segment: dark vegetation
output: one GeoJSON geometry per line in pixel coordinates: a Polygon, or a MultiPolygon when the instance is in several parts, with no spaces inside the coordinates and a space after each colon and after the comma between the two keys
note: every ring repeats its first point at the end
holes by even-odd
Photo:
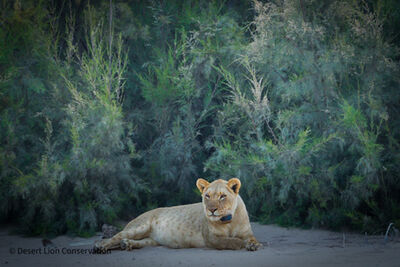
{"type": "Polygon", "coordinates": [[[396,29],[400,23],[400,3],[395,0],[338,1],[318,0],[276,0],[264,2],[236,1],[113,1],[111,21],[109,1],[63,1],[1,0],[0,44],[0,217],[3,222],[18,223],[24,231],[34,234],[67,232],[88,235],[118,218],[129,219],[151,208],[201,201],[194,183],[199,176],[207,179],[239,177],[242,181],[241,193],[253,220],[284,225],[321,227],[339,230],[345,228],[373,233],[381,232],[392,221],[400,228],[400,89],[399,54],[400,36],[396,29]]]}

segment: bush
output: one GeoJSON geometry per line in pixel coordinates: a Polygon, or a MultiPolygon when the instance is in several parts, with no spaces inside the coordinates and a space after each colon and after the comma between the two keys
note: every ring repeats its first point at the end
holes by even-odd
{"type": "Polygon", "coordinates": [[[344,227],[379,233],[390,222],[400,222],[399,197],[399,122],[397,118],[399,102],[399,37],[395,35],[400,17],[397,1],[327,1],[299,0],[209,2],[201,1],[113,1],[111,11],[109,4],[101,1],[88,5],[83,1],[22,1],[4,1],[1,12],[0,44],[0,220],[18,222],[27,232],[36,234],[72,232],[89,236],[105,222],[110,223],[118,218],[129,219],[151,208],[201,201],[194,183],[199,176],[209,179],[239,177],[242,181],[241,193],[253,220],[286,225],[325,227],[336,229],[344,227]]]}
{"type": "Polygon", "coordinates": [[[288,225],[306,225],[335,228],[350,225],[355,228],[372,231],[389,223],[394,217],[389,204],[398,201],[396,180],[386,166],[396,164],[398,154],[389,145],[393,136],[399,135],[392,107],[400,95],[394,92],[398,85],[399,66],[392,61],[394,48],[382,39],[382,28],[379,19],[363,5],[357,6],[347,2],[319,3],[304,1],[281,1],[264,4],[255,1],[254,6],[257,13],[253,23],[254,29],[251,42],[240,60],[240,65],[247,71],[246,80],[233,78],[238,76],[221,69],[232,96],[219,115],[219,123],[215,128],[215,138],[211,147],[217,150],[207,162],[207,168],[220,177],[238,176],[244,180],[243,194],[252,213],[265,222],[276,222],[288,225]],[[388,184],[396,188],[388,191],[388,184]]]}

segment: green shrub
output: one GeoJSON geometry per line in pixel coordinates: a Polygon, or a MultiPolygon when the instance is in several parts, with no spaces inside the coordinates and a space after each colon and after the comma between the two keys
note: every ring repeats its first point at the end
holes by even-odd
{"type": "Polygon", "coordinates": [[[28,232],[35,234],[73,232],[85,236],[91,235],[104,222],[111,223],[117,219],[130,219],[144,211],[161,206],[182,204],[201,201],[194,183],[199,176],[208,179],[239,177],[242,181],[241,194],[244,198],[252,220],[285,225],[325,227],[336,229],[347,227],[374,233],[382,231],[390,221],[398,225],[400,216],[399,203],[400,124],[398,119],[399,99],[399,37],[395,33],[400,20],[398,2],[391,0],[352,1],[276,0],[263,3],[256,1],[112,1],[112,22],[109,2],[98,1],[88,5],[83,1],[43,1],[22,0],[2,2],[0,37],[0,220],[17,222],[28,232]]]}
{"type": "Polygon", "coordinates": [[[337,228],[347,225],[360,229],[371,231],[388,223],[399,215],[393,215],[389,203],[398,201],[396,179],[386,167],[397,161],[397,153],[390,146],[392,136],[399,135],[393,105],[400,95],[394,92],[400,81],[395,78],[399,72],[398,64],[393,61],[393,47],[383,40],[381,23],[378,17],[365,6],[343,1],[321,4],[310,1],[279,1],[263,4],[255,1],[254,6],[257,13],[253,23],[252,41],[239,61],[246,74],[239,76],[221,69],[232,96],[220,113],[212,148],[216,150],[205,166],[219,177],[239,176],[245,182],[242,191],[251,213],[266,222],[276,222],[286,225],[307,225],[337,228]],[[386,98],[390,94],[394,99],[386,98]],[[393,191],[388,188],[389,183],[393,191]]]}

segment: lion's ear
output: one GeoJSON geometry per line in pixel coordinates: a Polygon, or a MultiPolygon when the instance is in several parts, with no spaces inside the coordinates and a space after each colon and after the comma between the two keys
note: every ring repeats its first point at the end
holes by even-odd
{"type": "Polygon", "coordinates": [[[239,179],[237,178],[231,178],[228,182],[227,184],[230,189],[232,189],[233,192],[237,194],[239,193],[239,190],[241,186],[241,183],[239,179]]]}
{"type": "Polygon", "coordinates": [[[210,184],[209,182],[201,178],[199,178],[196,183],[196,185],[200,192],[203,193],[203,192],[205,188],[206,187],[210,184]]]}

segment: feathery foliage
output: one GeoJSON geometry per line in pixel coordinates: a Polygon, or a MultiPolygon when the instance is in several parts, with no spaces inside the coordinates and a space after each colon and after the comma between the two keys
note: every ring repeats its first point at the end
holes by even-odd
{"type": "Polygon", "coordinates": [[[399,132],[399,37],[397,33],[400,5],[394,0],[356,0],[315,1],[310,0],[238,1],[113,1],[111,9],[107,1],[5,1],[1,4],[0,39],[0,219],[20,224],[22,229],[34,234],[73,232],[82,235],[93,234],[104,222],[111,223],[118,218],[129,219],[150,208],[201,201],[194,183],[199,176],[208,179],[239,177],[242,181],[241,193],[252,219],[267,223],[340,229],[344,227],[376,233],[393,221],[400,229],[399,132]]]}

